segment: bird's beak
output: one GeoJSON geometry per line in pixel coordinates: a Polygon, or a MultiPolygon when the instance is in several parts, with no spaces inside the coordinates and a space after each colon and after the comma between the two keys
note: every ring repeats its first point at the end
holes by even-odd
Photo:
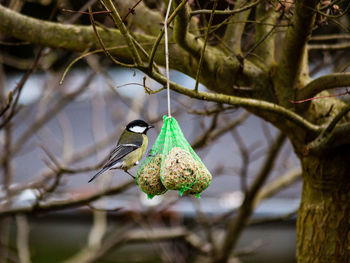
{"type": "Polygon", "coordinates": [[[149,125],[148,128],[149,129],[154,128],[154,126],[153,125],[149,125]]]}

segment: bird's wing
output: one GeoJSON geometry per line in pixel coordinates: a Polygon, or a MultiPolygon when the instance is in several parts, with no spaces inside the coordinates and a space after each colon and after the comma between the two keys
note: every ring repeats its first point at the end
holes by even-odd
{"type": "Polygon", "coordinates": [[[109,159],[103,168],[110,168],[113,166],[124,157],[128,154],[140,147],[140,145],[134,144],[119,144],[111,153],[109,159]]]}
{"type": "Polygon", "coordinates": [[[121,137],[122,138],[124,133],[131,133],[127,135],[129,140],[133,142],[132,144],[127,143],[122,139],[118,140],[118,144],[115,149],[113,149],[107,162],[99,172],[92,177],[89,181],[90,182],[92,181],[99,176],[99,175],[108,170],[114,166],[124,157],[141,146],[143,142],[143,136],[140,134],[136,134],[126,131],[125,130],[121,137]]]}

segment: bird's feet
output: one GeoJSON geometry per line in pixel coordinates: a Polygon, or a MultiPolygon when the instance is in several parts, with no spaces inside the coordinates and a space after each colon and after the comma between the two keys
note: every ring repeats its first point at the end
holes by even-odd
{"type": "Polygon", "coordinates": [[[134,180],[136,179],[135,176],[134,176],[126,170],[123,171],[125,172],[131,176],[134,180]]]}

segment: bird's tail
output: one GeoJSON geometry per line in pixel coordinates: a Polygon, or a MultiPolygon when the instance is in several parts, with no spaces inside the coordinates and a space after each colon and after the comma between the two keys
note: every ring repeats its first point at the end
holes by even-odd
{"type": "Polygon", "coordinates": [[[100,175],[110,168],[111,167],[104,167],[104,168],[94,175],[88,182],[89,183],[95,179],[100,175]]]}

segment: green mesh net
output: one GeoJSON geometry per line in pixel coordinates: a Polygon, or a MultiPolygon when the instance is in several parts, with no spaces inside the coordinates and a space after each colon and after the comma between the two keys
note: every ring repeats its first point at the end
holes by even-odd
{"type": "Polygon", "coordinates": [[[163,116],[164,123],[160,133],[146,159],[142,162],[137,171],[137,176],[136,180],[139,188],[148,195],[149,198],[153,198],[156,195],[160,195],[164,193],[168,190],[175,190],[179,191],[180,195],[185,194],[192,194],[199,197],[201,192],[207,188],[212,180],[212,176],[185,138],[175,118],[163,116]]]}

